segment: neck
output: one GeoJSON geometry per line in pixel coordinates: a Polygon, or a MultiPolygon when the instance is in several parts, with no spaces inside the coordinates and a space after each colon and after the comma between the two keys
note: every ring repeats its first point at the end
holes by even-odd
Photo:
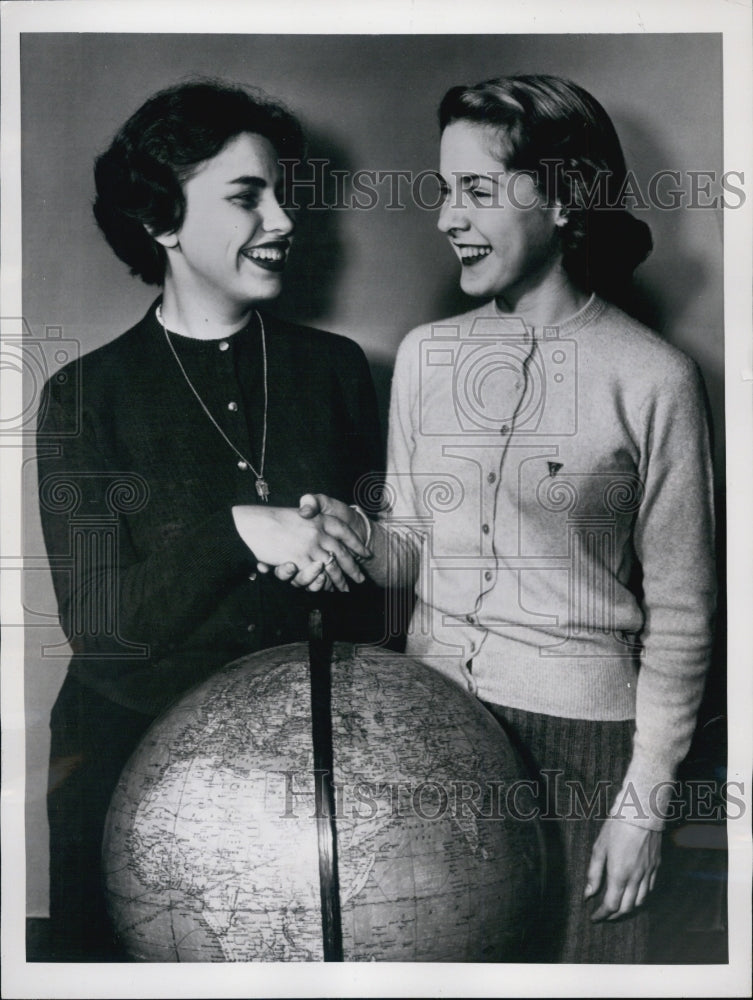
{"type": "Polygon", "coordinates": [[[201,340],[219,340],[232,335],[245,327],[254,310],[253,304],[235,305],[217,303],[199,296],[183,293],[167,277],[163,288],[162,319],[168,329],[183,336],[201,340]]]}
{"type": "Polygon", "coordinates": [[[527,326],[537,328],[544,326],[555,326],[570,318],[588,302],[589,295],[575,286],[564,271],[558,270],[548,275],[538,286],[509,291],[503,296],[497,296],[496,301],[497,306],[501,312],[521,317],[527,326]]]}

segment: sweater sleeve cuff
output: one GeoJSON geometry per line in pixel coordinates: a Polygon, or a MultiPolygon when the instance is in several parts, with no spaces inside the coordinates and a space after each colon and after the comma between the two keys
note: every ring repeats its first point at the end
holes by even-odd
{"type": "Polygon", "coordinates": [[[239,536],[236,529],[231,509],[227,508],[217,512],[210,520],[205,523],[192,539],[187,571],[199,573],[204,580],[225,580],[229,574],[255,568],[257,561],[254,555],[239,536]]]}
{"type": "Polygon", "coordinates": [[[661,763],[652,764],[634,756],[621,787],[610,808],[609,815],[636,826],[651,830],[660,831],[664,829],[668,820],[674,817],[680,793],[680,783],[674,780],[672,770],[661,763]]]}

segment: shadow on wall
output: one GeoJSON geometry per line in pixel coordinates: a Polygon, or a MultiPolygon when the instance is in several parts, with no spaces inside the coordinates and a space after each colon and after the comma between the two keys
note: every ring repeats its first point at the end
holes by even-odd
{"type": "Polygon", "coordinates": [[[318,325],[319,317],[336,313],[338,277],[343,272],[344,254],[339,222],[340,213],[319,206],[336,204],[337,195],[333,171],[352,171],[352,164],[344,149],[329,137],[320,132],[309,132],[306,165],[291,165],[289,176],[294,180],[290,198],[297,208],[294,246],[286,270],[284,290],[276,304],[275,312],[298,322],[318,325]],[[326,161],[327,170],[312,169],[311,161],[326,161]],[[316,178],[317,189],[306,182],[316,178]]]}
{"type": "MultiPolygon", "coordinates": [[[[708,247],[711,219],[699,230],[697,208],[689,206],[694,197],[688,189],[689,178],[677,172],[678,180],[671,176],[678,155],[671,145],[662,144],[663,131],[647,127],[646,117],[626,114],[623,109],[617,127],[626,159],[628,178],[624,190],[626,206],[634,216],[650,225],[653,241],[653,249],[646,262],[636,269],[634,281],[625,300],[618,303],[626,312],[659,333],[677,325],[677,321],[687,313],[689,300],[701,298],[712,289],[714,275],[709,272],[707,263],[713,256],[708,247]]],[[[719,209],[703,208],[704,215],[715,213],[722,225],[719,209]]],[[[704,204],[704,194],[701,188],[694,199],[704,204]]]]}

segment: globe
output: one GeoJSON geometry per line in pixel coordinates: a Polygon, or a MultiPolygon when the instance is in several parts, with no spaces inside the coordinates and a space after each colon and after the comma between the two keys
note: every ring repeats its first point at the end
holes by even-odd
{"type": "MultiPolygon", "coordinates": [[[[308,646],[293,644],[253,654],[229,665],[183,697],[150,728],[124,770],[109,806],[103,849],[107,901],[117,934],[135,961],[322,961],[324,954],[315,793],[321,774],[314,773],[308,646]]],[[[331,700],[334,812],[343,958],[348,961],[507,961],[519,959],[540,900],[541,843],[518,761],[501,727],[477,700],[435,670],[411,658],[377,648],[335,644],[331,661],[331,700]]]]}

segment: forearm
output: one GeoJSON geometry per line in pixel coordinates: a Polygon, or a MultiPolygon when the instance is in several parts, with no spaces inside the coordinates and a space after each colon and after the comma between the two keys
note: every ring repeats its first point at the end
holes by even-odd
{"type": "Polygon", "coordinates": [[[371,558],[362,563],[362,567],[371,579],[380,586],[386,589],[413,589],[418,579],[421,554],[421,537],[415,532],[406,528],[398,528],[382,521],[372,521],[372,530],[370,548],[373,554],[371,558]]]}
{"type": "Polygon", "coordinates": [[[713,479],[701,381],[696,369],[688,361],[679,378],[667,384],[645,413],[645,426],[651,430],[643,451],[648,456],[643,472],[644,494],[635,525],[634,548],[642,568],[645,623],[641,637],[643,652],[636,693],[636,728],[633,757],[621,795],[635,797],[642,813],[633,820],[660,830],[673,793],[670,784],[691,743],[711,655],[716,592],[714,546],[713,479]]]}
{"type": "Polygon", "coordinates": [[[645,662],[639,674],[636,704],[636,726],[633,755],[622,786],[613,804],[613,812],[630,822],[660,831],[672,814],[672,802],[677,796],[674,784],[678,767],[686,755],[694,733],[698,709],[703,695],[707,664],[706,657],[700,654],[694,663],[686,660],[681,667],[667,672],[645,662]]]}
{"type": "Polygon", "coordinates": [[[151,657],[159,657],[212,612],[224,595],[247,575],[253,565],[253,559],[235,532],[230,511],[221,511],[152,552],[148,557],[139,559],[130,544],[124,522],[119,523],[110,547],[102,544],[102,536],[94,530],[89,541],[75,546],[67,558],[69,525],[47,523],[45,532],[52,565],[61,623],[76,653],[90,656],[122,654],[124,642],[146,646],[151,657]]]}

